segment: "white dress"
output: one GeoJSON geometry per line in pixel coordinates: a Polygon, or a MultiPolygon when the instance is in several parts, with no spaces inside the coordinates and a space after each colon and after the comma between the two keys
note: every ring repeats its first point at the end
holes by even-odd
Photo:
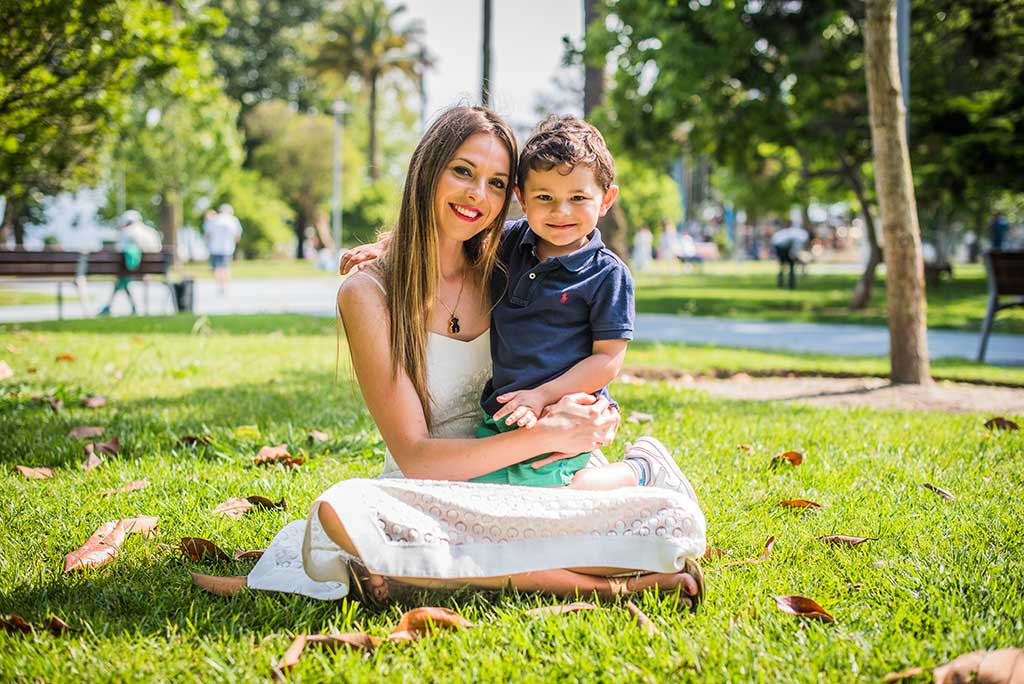
{"type": "MultiPolygon", "coordinates": [[[[705,551],[705,519],[698,505],[683,494],[657,488],[635,487],[598,492],[460,482],[405,479],[389,452],[381,478],[344,480],[331,487],[312,504],[307,521],[294,521],[281,530],[248,576],[249,588],[296,593],[326,600],[336,600],[349,593],[348,555],[323,532],[317,513],[320,502],[327,502],[335,509],[368,570],[390,577],[459,578],[503,576],[522,572],[575,567],[616,567],[659,572],[680,572],[686,559],[700,557],[705,551]]],[[[431,333],[426,348],[427,382],[434,402],[432,438],[472,438],[482,415],[479,403],[480,390],[491,373],[489,335],[488,331],[468,343],[431,333]]]]}

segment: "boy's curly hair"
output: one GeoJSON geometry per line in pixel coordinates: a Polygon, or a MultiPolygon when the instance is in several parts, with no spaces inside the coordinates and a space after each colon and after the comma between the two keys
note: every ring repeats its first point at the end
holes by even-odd
{"type": "Polygon", "coordinates": [[[524,189],[526,176],[532,170],[548,171],[555,167],[568,166],[571,170],[580,165],[591,168],[599,185],[606,191],[615,182],[615,170],[612,156],[602,135],[596,127],[573,115],[550,115],[537,126],[525,144],[519,159],[517,171],[517,183],[520,189],[524,189]]]}

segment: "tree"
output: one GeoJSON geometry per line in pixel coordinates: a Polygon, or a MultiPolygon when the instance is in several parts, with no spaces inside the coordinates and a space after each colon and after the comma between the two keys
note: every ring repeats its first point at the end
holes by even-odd
{"type": "Polygon", "coordinates": [[[327,16],[324,21],[324,39],[312,64],[319,72],[333,72],[345,78],[356,76],[369,91],[368,121],[369,125],[368,158],[370,181],[377,181],[380,173],[377,142],[378,92],[382,79],[392,74],[409,79],[415,83],[426,56],[421,44],[422,26],[416,21],[400,27],[396,25],[405,8],[402,4],[391,9],[385,0],[366,0],[359,2],[345,4],[341,10],[327,16]]]}
{"type": "Polygon", "coordinates": [[[668,221],[674,224],[682,219],[682,207],[677,186],[669,175],[643,162],[638,162],[624,155],[619,155],[616,160],[616,171],[620,190],[619,203],[627,225],[635,230],[644,225],[657,232],[663,222],[668,221]]]}
{"type": "Polygon", "coordinates": [[[492,0],[482,0],[482,39],[481,104],[489,107],[491,84],[491,63],[492,41],[492,0]]]}
{"type": "Polygon", "coordinates": [[[867,18],[865,30],[865,60],[877,194],[879,198],[886,255],[886,276],[892,381],[900,383],[926,384],[931,382],[927,342],[926,305],[920,235],[906,132],[906,117],[897,58],[896,21],[896,0],[866,0],[867,18]]]}

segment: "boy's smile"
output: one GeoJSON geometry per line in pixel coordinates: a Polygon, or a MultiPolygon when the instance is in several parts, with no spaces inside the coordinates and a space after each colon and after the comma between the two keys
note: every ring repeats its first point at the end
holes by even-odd
{"type": "Polygon", "coordinates": [[[542,259],[569,254],[584,246],[595,227],[599,218],[605,215],[617,196],[619,187],[612,185],[605,192],[596,179],[593,169],[582,164],[570,169],[566,166],[556,167],[549,170],[529,170],[522,189],[516,188],[517,197],[524,210],[531,228],[538,237],[538,257],[542,259]]]}

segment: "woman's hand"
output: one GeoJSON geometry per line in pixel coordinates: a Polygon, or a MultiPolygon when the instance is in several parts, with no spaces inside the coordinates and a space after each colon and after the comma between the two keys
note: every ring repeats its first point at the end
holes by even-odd
{"type": "Polygon", "coordinates": [[[536,468],[609,444],[614,438],[621,420],[618,411],[611,407],[606,397],[598,397],[585,393],[578,393],[565,396],[556,403],[548,407],[534,429],[543,429],[549,434],[551,447],[555,453],[531,465],[536,468]]]}

